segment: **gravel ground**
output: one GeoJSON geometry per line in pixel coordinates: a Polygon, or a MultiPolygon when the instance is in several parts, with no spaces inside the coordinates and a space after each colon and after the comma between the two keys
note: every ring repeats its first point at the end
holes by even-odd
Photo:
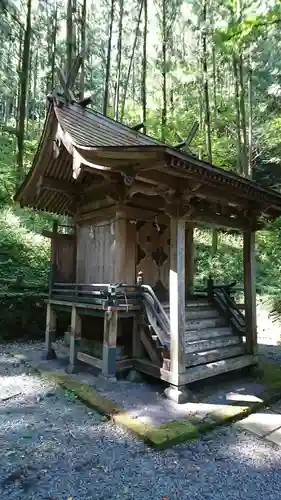
{"type": "Polygon", "coordinates": [[[78,402],[71,399],[70,395],[29,371],[9,354],[12,348],[0,346],[0,457],[0,500],[67,500],[71,497],[75,500],[100,500],[104,499],[141,500],[185,500],[262,499],[280,500],[281,464],[281,449],[233,426],[221,429],[196,441],[177,446],[164,452],[153,451],[123,431],[102,420],[99,416],[78,402]],[[20,392],[19,396],[11,397],[20,392]]]}

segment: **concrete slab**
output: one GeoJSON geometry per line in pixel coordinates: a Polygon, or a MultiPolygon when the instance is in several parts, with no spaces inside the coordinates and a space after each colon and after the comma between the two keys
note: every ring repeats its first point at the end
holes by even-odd
{"type": "Polygon", "coordinates": [[[281,446],[281,428],[279,428],[265,437],[266,440],[276,444],[276,445],[281,446]]]}
{"type": "Polygon", "coordinates": [[[264,437],[268,435],[277,429],[281,428],[281,415],[273,412],[270,410],[265,410],[258,413],[252,414],[246,418],[235,424],[238,427],[251,432],[256,435],[260,437],[264,437]]]}
{"type": "Polygon", "coordinates": [[[278,401],[278,402],[271,406],[271,410],[277,413],[280,413],[281,415],[281,401],[278,401]]]}

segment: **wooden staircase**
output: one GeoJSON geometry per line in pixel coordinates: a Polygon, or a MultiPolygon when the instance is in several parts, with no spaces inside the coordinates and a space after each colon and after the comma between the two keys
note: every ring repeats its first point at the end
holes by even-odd
{"type": "MultiPolygon", "coordinates": [[[[228,316],[222,312],[215,302],[206,298],[197,298],[187,302],[185,309],[185,364],[188,374],[190,374],[190,382],[233,370],[247,366],[253,363],[253,356],[247,355],[246,344],[244,338],[245,332],[234,328],[228,316]]],[[[145,339],[143,343],[151,361],[169,370],[169,345],[162,345],[157,334],[154,332],[150,324],[146,330],[145,339]],[[164,359],[165,366],[162,364],[164,359]]],[[[160,304],[169,319],[169,304],[160,304]]]]}

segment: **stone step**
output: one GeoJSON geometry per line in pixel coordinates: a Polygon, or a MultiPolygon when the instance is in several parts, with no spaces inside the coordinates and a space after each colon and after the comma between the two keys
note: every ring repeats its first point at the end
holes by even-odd
{"type": "Polygon", "coordinates": [[[213,349],[197,353],[189,353],[185,355],[185,363],[186,367],[194,366],[213,362],[241,355],[246,353],[246,346],[243,344],[239,345],[229,346],[218,349],[213,349]]]}
{"type": "Polygon", "coordinates": [[[230,336],[233,335],[233,331],[231,327],[225,326],[221,326],[223,327],[209,328],[197,330],[196,329],[192,330],[189,330],[189,331],[185,333],[185,338],[189,340],[190,341],[202,340],[211,339],[215,338],[220,337],[230,336]]]}
{"type": "Polygon", "coordinates": [[[214,318],[195,320],[186,320],[185,325],[185,332],[192,330],[192,331],[196,330],[200,330],[210,328],[215,328],[223,326],[228,326],[226,321],[224,318],[220,317],[216,317],[214,318]]]}
{"type": "Polygon", "coordinates": [[[223,347],[227,347],[232,345],[243,344],[241,337],[236,335],[230,335],[232,336],[220,337],[211,339],[201,340],[190,341],[187,336],[185,339],[185,353],[201,352],[213,349],[218,349],[223,347]]]}

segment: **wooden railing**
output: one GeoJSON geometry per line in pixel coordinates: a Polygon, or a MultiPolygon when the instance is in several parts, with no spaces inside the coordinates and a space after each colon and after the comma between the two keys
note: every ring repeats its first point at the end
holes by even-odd
{"type": "Polygon", "coordinates": [[[245,317],[240,308],[236,303],[232,295],[234,292],[235,282],[225,285],[214,285],[211,279],[208,282],[208,290],[207,288],[208,295],[213,302],[220,311],[226,318],[229,323],[238,334],[244,335],[246,331],[246,324],[245,317]]]}
{"type": "Polygon", "coordinates": [[[56,300],[87,303],[99,305],[104,307],[111,306],[130,306],[139,304],[140,292],[140,288],[136,285],[128,285],[120,283],[114,284],[96,284],[74,283],[58,283],[54,282],[52,287],[50,297],[51,299],[56,300]]]}

